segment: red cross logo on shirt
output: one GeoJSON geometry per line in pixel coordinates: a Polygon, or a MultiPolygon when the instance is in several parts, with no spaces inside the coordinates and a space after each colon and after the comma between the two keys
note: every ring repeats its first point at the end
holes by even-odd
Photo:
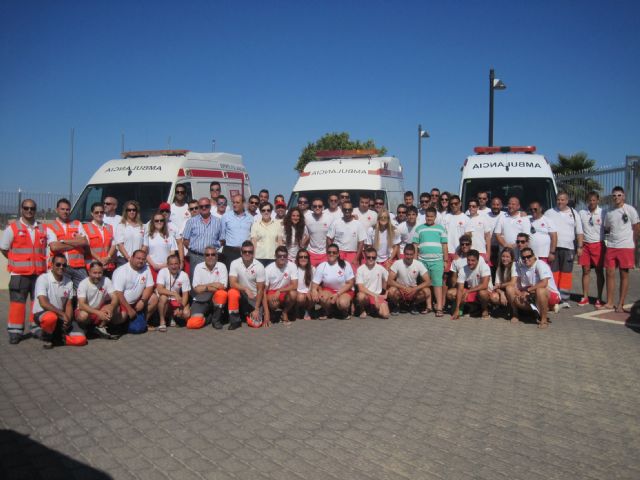
{"type": "Polygon", "coordinates": [[[342,276],[343,275],[343,271],[342,270],[338,270],[338,276],[342,276]]]}
{"type": "Polygon", "coordinates": [[[288,274],[286,271],[284,274],[284,278],[288,278],[288,274]]]}

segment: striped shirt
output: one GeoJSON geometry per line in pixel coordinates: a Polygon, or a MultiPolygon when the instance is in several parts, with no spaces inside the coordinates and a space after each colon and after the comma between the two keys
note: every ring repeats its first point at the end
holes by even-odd
{"type": "Polygon", "coordinates": [[[211,246],[219,248],[221,235],[221,221],[212,215],[206,224],[200,214],[191,218],[186,222],[183,234],[183,238],[189,241],[189,250],[198,254],[203,254],[206,247],[211,246]]]}
{"type": "Polygon", "coordinates": [[[221,238],[225,240],[225,245],[232,247],[241,247],[243,242],[250,239],[251,228],[254,222],[253,217],[248,213],[244,211],[238,215],[232,210],[227,212],[221,217],[222,229],[221,238]]]}
{"type": "Polygon", "coordinates": [[[423,224],[416,228],[412,242],[418,245],[419,260],[428,261],[444,261],[442,245],[447,243],[448,237],[445,228],[441,225],[433,225],[431,226],[423,224]]]}

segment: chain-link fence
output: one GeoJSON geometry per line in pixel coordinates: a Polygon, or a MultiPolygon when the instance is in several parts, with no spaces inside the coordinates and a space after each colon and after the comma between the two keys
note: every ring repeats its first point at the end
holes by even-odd
{"type": "MultiPolygon", "coordinates": [[[[46,220],[55,218],[55,209],[57,201],[62,198],[68,198],[68,194],[52,192],[32,192],[19,190],[15,191],[0,191],[0,229],[4,229],[9,221],[18,217],[20,213],[20,205],[23,200],[27,199],[31,199],[35,201],[37,206],[37,218],[41,220],[46,220]]],[[[79,195],[74,195],[74,199],[69,199],[73,202],[77,199],[79,195]]]]}

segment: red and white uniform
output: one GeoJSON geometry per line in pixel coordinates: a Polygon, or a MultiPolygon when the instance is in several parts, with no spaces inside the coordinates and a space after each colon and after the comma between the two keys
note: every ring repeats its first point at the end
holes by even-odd
{"type": "Polygon", "coordinates": [[[470,222],[470,219],[463,212],[456,215],[449,213],[445,215],[443,225],[447,231],[448,239],[448,254],[455,254],[459,244],[459,239],[464,233],[473,233],[473,227],[470,222]]]}
{"type": "Polygon", "coordinates": [[[396,282],[406,287],[414,287],[421,283],[422,283],[422,278],[428,271],[422,262],[414,259],[410,265],[406,265],[403,260],[396,260],[391,267],[391,271],[396,272],[396,282]]]}
{"type": "Polygon", "coordinates": [[[149,269],[146,265],[138,271],[134,270],[128,262],[115,270],[112,279],[113,286],[115,290],[123,293],[126,301],[130,304],[134,304],[141,298],[145,288],[154,286],[153,278],[149,269]]]}
{"type": "Polygon", "coordinates": [[[201,262],[195,267],[193,275],[193,286],[194,288],[201,285],[205,285],[213,283],[219,283],[227,287],[228,283],[228,274],[226,265],[220,262],[216,262],[212,269],[208,268],[205,262],[201,262]]]}
{"type": "Polygon", "coordinates": [[[543,279],[548,279],[548,289],[557,295],[559,301],[559,291],[554,280],[551,268],[544,262],[537,259],[533,266],[529,268],[522,263],[517,263],[518,280],[518,284],[521,290],[524,290],[535,285],[543,279]]]}
{"type": "Polygon", "coordinates": [[[68,276],[64,275],[60,281],[56,280],[51,271],[40,275],[36,281],[34,297],[35,298],[32,311],[33,315],[43,312],[44,310],[39,301],[39,296],[45,296],[52,305],[60,310],[64,310],[66,302],[74,297],[73,285],[72,281],[68,276]]]}
{"type": "Polygon", "coordinates": [[[494,231],[495,234],[502,234],[506,243],[515,245],[517,237],[517,234],[522,233],[530,234],[531,225],[528,217],[522,217],[519,212],[512,216],[507,214],[498,217],[494,231]]]}
{"type": "Polygon", "coordinates": [[[458,273],[457,283],[462,284],[466,283],[469,289],[479,286],[482,282],[484,278],[489,277],[488,289],[493,291],[493,285],[491,279],[491,271],[489,266],[484,262],[479,261],[475,269],[472,270],[467,263],[458,273]]]}
{"type": "Polygon", "coordinates": [[[313,274],[315,273],[315,269],[316,268],[312,267],[312,275],[309,284],[305,284],[305,270],[297,267],[298,284],[297,288],[297,292],[305,294],[309,292],[311,286],[311,282],[313,282],[313,274]]]}
{"type": "Polygon", "coordinates": [[[571,208],[561,211],[556,208],[551,208],[545,212],[545,216],[551,219],[556,228],[558,238],[557,247],[571,250],[575,250],[574,243],[577,234],[583,234],[582,223],[576,211],[571,208]]]}
{"type": "MultiPolygon", "coordinates": [[[[136,225],[119,223],[116,228],[114,233],[116,245],[122,244],[129,257],[137,250],[142,248],[144,242],[145,230],[144,225],[136,225]]],[[[117,255],[122,257],[122,254],[118,251],[117,255]]]]}
{"type": "Polygon", "coordinates": [[[383,282],[388,279],[388,271],[380,265],[376,264],[371,268],[364,264],[360,265],[356,273],[356,284],[362,284],[371,292],[377,295],[382,293],[383,282]]]}
{"type": "Polygon", "coordinates": [[[253,294],[257,294],[257,283],[262,283],[266,281],[265,269],[263,265],[257,260],[255,258],[249,266],[246,267],[241,257],[230,263],[229,277],[230,276],[236,277],[240,285],[251,290],[253,294]]]}
{"type": "MultiPolygon", "coordinates": [[[[183,271],[179,271],[177,275],[173,276],[166,266],[159,271],[156,281],[156,285],[161,285],[166,289],[180,294],[191,291],[191,286],[188,275],[183,271]]],[[[197,266],[204,264],[203,262],[197,266]]]]}
{"type": "Polygon", "coordinates": [[[376,211],[372,210],[368,210],[362,213],[359,208],[355,208],[353,212],[353,217],[362,224],[366,232],[369,228],[374,226],[377,222],[378,215],[376,211]]]}
{"type": "Polygon", "coordinates": [[[327,262],[322,262],[316,269],[313,279],[313,283],[320,285],[324,288],[331,290],[335,292],[342,288],[346,282],[354,278],[353,270],[350,264],[347,261],[344,268],[340,267],[339,263],[337,262],[332,265],[327,262]]]}
{"type": "Polygon", "coordinates": [[[399,254],[403,256],[405,246],[409,243],[411,243],[413,238],[415,234],[415,230],[419,224],[417,221],[412,227],[406,222],[399,223],[396,230],[400,236],[401,241],[400,244],[399,254]]]}
{"type": "Polygon", "coordinates": [[[493,223],[486,214],[479,214],[473,217],[469,217],[469,221],[472,231],[472,248],[483,254],[487,254],[487,248],[485,234],[493,231],[493,223]]]}
{"type": "Polygon", "coordinates": [[[556,228],[552,220],[545,215],[543,215],[538,219],[534,219],[530,217],[531,226],[535,229],[535,233],[529,233],[530,239],[529,244],[537,258],[548,258],[549,256],[551,241],[550,233],[556,232],[556,228]]]}
{"type": "Polygon", "coordinates": [[[78,299],[84,299],[89,307],[97,309],[110,302],[111,296],[115,291],[112,282],[109,278],[104,277],[96,284],[93,283],[89,277],[83,279],[78,286],[77,293],[78,299]]]}
{"type": "Polygon", "coordinates": [[[185,223],[191,216],[188,208],[188,204],[186,202],[183,206],[179,206],[171,203],[171,210],[169,220],[175,227],[178,232],[182,231],[185,223]]]}
{"type": "Polygon", "coordinates": [[[298,280],[298,269],[296,265],[288,261],[283,268],[277,266],[276,262],[273,262],[265,268],[265,287],[267,291],[273,291],[288,287],[293,280],[298,280]]]}
{"type": "Polygon", "coordinates": [[[327,237],[333,239],[333,242],[337,244],[341,252],[357,252],[359,242],[365,241],[367,237],[366,232],[361,222],[354,219],[346,223],[342,218],[332,223],[327,233],[327,237]]]}
{"type": "Polygon", "coordinates": [[[311,215],[305,215],[305,224],[309,233],[310,239],[308,250],[315,254],[326,254],[326,243],[327,233],[330,227],[332,219],[330,217],[323,214],[317,219],[312,213],[311,215]]]}
{"type": "Polygon", "coordinates": [[[365,242],[368,245],[372,245],[375,249],[376,247],[377,255],[376,263],[382,263],[388,260],[391,254],[393,247],[401,243],[401,238],[399,233],[395,230],[391,245],[389,245],[388,238],[388,231],[386,230],[378,233],[378,246],[375,245],[375,228],[370,228],[367,233],[367,238],[365,242]]]}

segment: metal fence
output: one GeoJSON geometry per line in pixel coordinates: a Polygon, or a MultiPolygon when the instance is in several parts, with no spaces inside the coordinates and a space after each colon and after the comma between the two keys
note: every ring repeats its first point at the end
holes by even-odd
{"type": "Polygon", "coordinates": [[[599,192],[602,205],[611,205],[611,189],[616,186],[622,186],[625,190],[627,203],[640,211],[640,156],[627,156],[625,164],[617,167],[604,167],[567,175],[556,175],[555,179],[558,189],[568,191],[570,198],[574,201],[577,208],[583,207],[586,203],[586,196],[591,191],[599,192]]]}
{"type": "MultiPolygon", "coordinates": [[[[0,191],[0,229],[4,228],[9,220],[17,218],[20,212],[20,203],[25,199],[33,199],[36,203],[38,209],[37,214],[37,219],[51,219],[55,218],[55,209],[57,201],[61,198],[68,198],[68,193],[44,192],[31,192],[18,189],[15,191],[0,191]]],[[[74,203],[77,199],[79,195],[74,195],[74,199],[69,199],[74,203]]]]}

